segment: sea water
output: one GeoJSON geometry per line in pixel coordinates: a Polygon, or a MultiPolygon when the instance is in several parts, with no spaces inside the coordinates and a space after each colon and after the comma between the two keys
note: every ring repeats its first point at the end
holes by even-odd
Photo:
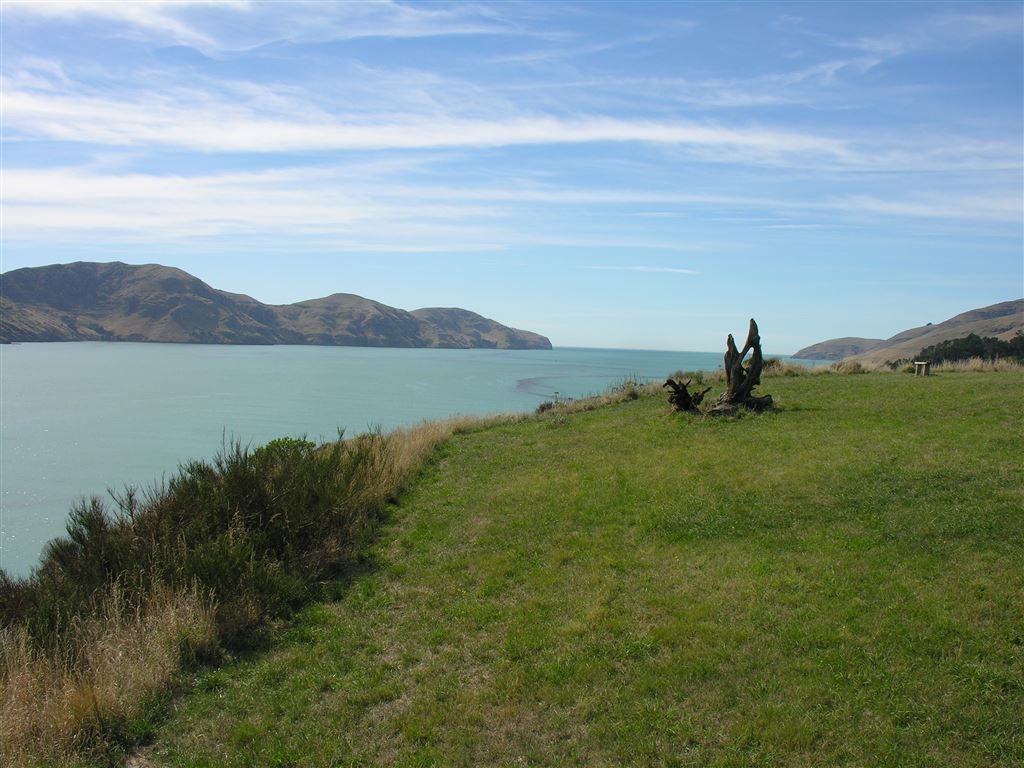
{"type": "Polygon", "coordinates": [[[558,348],[541,351],[405,349],[298,346],[243,346],[81,342],[0,345],[0,566],[12,575],[25,576],[37,562],[45,542],[63,533],[68,510],[75,499],[132,486],[148,487],[173,474],[181,461],[213,457],[227,442],[256,446],[283,435],[328,440],[376,428],[385,429],[458,414],[487,414],[530,411],[545,400],[580,397],[604,391],[625,379],[661,380],[676,370],[712,370],[722,366],[721,353],[558,348]]]}

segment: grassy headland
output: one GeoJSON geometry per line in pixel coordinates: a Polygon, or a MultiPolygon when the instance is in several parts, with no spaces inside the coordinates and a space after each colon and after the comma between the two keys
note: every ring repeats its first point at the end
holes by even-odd
{"type": "Polygon", "coordinates": [[[296,439],[279,439],[255,450],[232,446],[211,462],[189,461],[166,485],[141,494],[131,491],[120,498],[113,513],[98,499],[83,500],[71,510],[67,536],[48,543],[40,565],[28,579],[12,580],[0,571],[0,765],[116,764],[151,733],[151,718],[159,713],[161,700],[183,670],[221,661],[264,644],[270,627],[359,567],[362,552],[388,501],[398,496],[437,445],[465,425],[456,420],[383,435],[369,434],[323,446],[296,439]]]}
{"type": "MultiPolygon", "coordinates": [[[[340,452],[286,443],[206,469],[188,464],[181,480],[213,477],[199,506],[208,519],[221,519],[218,547],[270,544],[272,580],[261,583],[253,567],[212,571],[240,587],[216,591],[167,570],[144,598],[132,598],[124,579],[77,622],[78,640],[55,661],[19,629],[4,636],[3,738],[20,762],[116,759],[118,748],[153,739],[144,761],[160,765],[1016,765],[1024,756],[1024,487],[1022,372],[952,373],[920,379],[901,374],[801,376],[782,365],[762,386],[781,406],[776,412],[722,420],[669,412],[663,395],[627,386],[597,409],[594,402],[558,405],[535,418],[439,425],[354,442],[340,452]],[[365,531],[382,516],[387,521],[376,539],[305,536],[301,546],[279,547],[327,511],[365,531]],[[177,670],[235,648],[270,625],[272,645],[182,679],[177,670]],[[347,574],[333,601],[320,599],[279,623],[335,573],[347,574]],[[266,524],[281,526],[278,493],[290,496],[284,534],[261,540],[266,524]],[[186,693],[169,709],[159,696],[175,678],[186,693]],[[266,484],[300,470],[303,486],[266,484]],[[309,494],[310,486],[339,490],[329,503],[309,494]],[[123,678],[139,687],[125,693],[110,682],[123,678]],[[65,740],[48,754],[43,747],[53,735],[65,740]],[[400,494],[426,460],[426,469],[408,492],[400,494]]],[[[158,515],[149,506],[128,517],[158,515]]]]}
{"type": "Polygon", "coordinates": [[[162,727],[147,759],[162,765],[770,765],[1011,766],[1024,760],[1024,422],[1024,375],[1013,373],[950,373],[923,379],[899,374],[766,378],[763,388],[782,406],[778,412],[725,420],[667,413],[664,397],[646,397],[568,416],[555,408],[542,417],[456,436],[447,442],[397,509],[373,549],[375,568],[355,579],[340,601],[311,604],[284,631],[271,652],[197,675],[193,692],[162,727]]]}

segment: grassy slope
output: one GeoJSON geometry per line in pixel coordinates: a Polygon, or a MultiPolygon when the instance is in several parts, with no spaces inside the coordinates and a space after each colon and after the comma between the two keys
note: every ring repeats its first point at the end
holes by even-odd
{"type": "Polygon", "coordinates": [[[923,379],[893,374],[769,379],[764,387],[783,406],[780,412],[726,421],[668,414],[663,399],[648,398],[570,417],[558,415],[455,437],[396,511],[374,551],[378,567],[356,579],[339,602],[306,608],[272,653],[198,676],[195,693],[181,702],[147,757],[157,765],[763,765],[1010,766],[1024,760],[1024,422],[1024,376],[993,374],[950,374],[923,379]]]}

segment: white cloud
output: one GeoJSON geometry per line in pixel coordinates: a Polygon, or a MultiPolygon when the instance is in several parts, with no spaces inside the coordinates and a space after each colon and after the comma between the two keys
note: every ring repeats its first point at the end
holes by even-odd
{"type": "Polygon", "coordinates": [[[417,115],[392,116],[344,115],[332,117],[308,108],[309,115],[292,116],[257,110],[243,103],[222,103],[215,94],[180,92],[161,95],[149,94],[126,100],[64,94],[18,87],[15,81],[4,81],[5,125],[17,136],[117,146],[159,145],[205,152],[276,152],[333,150],[420,149],[607,142],[641,142],[727,149],[731,153],[744,152],[768,161],[779,156],[799,154],[843,160],[853,157],[850,148],[841,140],[790,131],[674,121],[585,116],[573,117],[510,115],[499,118],[417,115]]]}
{"type": "MultiPolygon", "coordinates": [[[[611,143],[646,143],[679,152],[686,158],[707,162],[802,167],[820,172],[828,170],[1018,170],[1022,151],[1017,142],[973,141],[960,136],[886,136],[876,132],[866,136],[837,136],[758,125],[674,118],[618,117],[592,113],[560,114],[538,112],[484,92],[475,85],[423,73],[382,73],[363,68],[352,73],[355,91],[335,93],[330,99],[294,86],[268,86],[240,81],[202,82],[116,96],[70,81],[57,64],[23,67],[3,78],[5,139],[11,143],[27,139],[62,141],[141,150],[174,148],[203,153],[275,153],[323,151],[475,149],[512,146],[611,143]],[[339,105],[358,104],[358,111],[339,111],[339,105]]],[[[813,75],[808,71],[792,77],[827,77],[828,67],[813,75]]]]}
{"type": "Polygon", "coordinates": [[[64,234],[104,240],[115,239],[173,242],[195,237],[269,234],[283,238],[308,236],[342,238],[348,243],[383,248],[384,243],[397,250],[437,250],[445,243],[463,247],[493,247],[494,233],[472,224],[474,220],[500,219],[500,210],[471,201],[418,201],[416,207],[367,194],[338,183],[338,176],[303,169],[197,177],[164,177],[135,174],[101,174],[71,169],[40,171],[6,169],[4,175],[4,227],[7,240],[50,240],[64,234]]]}
{"type": "Polygon", "coordinates": [[[287,168],[269,171],[185,176],[163,176],[82,168],[36,169],[3,169],[3,209],[5,240],[46,242],[59,237],[98,242],[122,240],[170,243],[197,237],[265,237],[285,240],[307,237],[348,249],[409,251],[484,250],[516,246],[645,249],[699,252],[722,249],[717,245],[676,239],[667,233],[629,227],[580,233],[572,222],[550,212],[571,207],[604,211],[599,218],[607,220],[622,206],[672,206],[674,213],[744,212],[757,224],[765,224],[764,214],[786,215],[787,219],[766,222],[791,228],[817,226],[814,220],[793,224],[793,219],[828,215],[831,227],[888,219],[1006,223],[1020,222],[1020,192],[937,195],[891,199],[867,195],[804,198],[688,193],[651,189],[595,189],[522,183],[452,186],[425,179],[418,183],[406,180],[409,165],[356,163],[348,165],[287,168]]]}
{"type": "Polygon", "coordinates": [[[7,13],[16,16],[28,16],[48,21],[63,20],[75,21],[90,18],[113,25],[114,29],[131,29],[137,33],[163,41],[205,47],[216,45],[212,37],[176,17],[178,13],[185,11],[191,6],[208,6],[215,5],[226,8],[247,9],[250,3],[228,0],[213,2],[209,0],[147,0],[143,2],[112,2],[101,0],[66,1],[54,0],[7,0],[5,4],[7,13]]]}

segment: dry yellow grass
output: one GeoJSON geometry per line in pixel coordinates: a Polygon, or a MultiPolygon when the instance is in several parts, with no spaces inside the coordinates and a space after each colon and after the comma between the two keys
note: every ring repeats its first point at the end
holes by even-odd
{"type": "MultiPolygon", "coordinates": [[[[983,372],[1011,372],[1024,370],[1024,364],[1012,359],[1004,359],[988,360],[978,357],[963,360],[941,362],[931,366],[932,373],[983,372]]],[[[848,374],[879,372],[889,372],[896,370],[905,373],[914,373],[914,367],[912,362],[901,363],[895,368],[887,364],[873,361],[845,359],[833,364],[829,369],[816,369],[812,372],[828,371],[833,373],[848,374]]]]}
{"type": "Polygon", "coordinates": [[[217,649],[212,606],[195,590],[175,592],[158,586],[140,609],[129,610],[120,590],[115,588],[96,616],[78,627],[79,649],[73,658],[59,660],[32,648],[23,629],[0,631],[0,764],[14,768],[44,763],[58,766],[70,764],[90,735],[115,721],[123,722],[139,712],[148,700],[168,684],[188,659],[213,655],[217,649]]]}
{"type": "Polygon", "coordinates": [[[399,428],[387,434],[380,443],[380,458],[373,482],[372,492],[382,499],[393,499],[406,489],[435,449],[453,435],[467,432],[503,423],[513,423],[527,417],[523,414],[504,414],[490,417],[460,416],[441,421],[427,421],[409,428],[399,428]]]}
{"type": "Polygon", "coordinates": [[[986,360],[978,357],[959,361],[948,361],[932,366],[932,371],[937,372],[989,372],[998,371],[1003,372],[1024,370],[1024,363],[1011,359],[986,360]]]}

